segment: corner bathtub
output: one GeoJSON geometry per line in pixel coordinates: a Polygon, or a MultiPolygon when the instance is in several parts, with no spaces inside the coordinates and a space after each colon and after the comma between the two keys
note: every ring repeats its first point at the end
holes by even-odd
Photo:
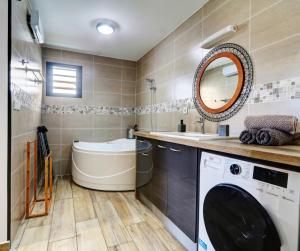
{"type": "Polygon", "coordinates": [[[75,183],[84,187],[100,190],[113,191],[118,191],[135,190],[136,162],[136,148],[134,139],[124,139],[126,138],[103,143],[74,142],[72,150],[72,177],[75,183]]]}

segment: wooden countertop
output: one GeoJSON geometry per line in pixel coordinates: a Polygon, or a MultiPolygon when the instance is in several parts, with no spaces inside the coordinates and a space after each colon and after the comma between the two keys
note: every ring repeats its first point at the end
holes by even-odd
{"type": "Polygon", "coordinates": [[[183,138],[169,136],[163,135],[152,134],[149,132],[138,131],[134,133],[137,136],[148,138],[180,144],[190,146],[197,147],[203,149],[226,153],[252,158],[284,164],[291,165],[296,167],[300,167],[300,145],[271,146],[249,145],[242,144],[239,140],[235,139],[225,139],[209,140],[201,141],[183,138]]]}

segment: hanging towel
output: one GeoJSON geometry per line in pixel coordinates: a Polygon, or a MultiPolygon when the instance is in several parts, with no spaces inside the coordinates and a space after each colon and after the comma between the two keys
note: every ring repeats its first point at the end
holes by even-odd
{"type": "Polygon", "coordinates": [[[287,133],[294,134],[296,131],[298,121],[297,117],[293,116],[281,115],[266,115],[262,116],[247,116],[244,122],[246,129],[256,129],[261,130],[259,129],[267,128],[279,130],[287,133]]]}
{"type": "Polygon", "coordinates": [[[255,144],[256,142],[256,137],[258,130],[256,129],[250,129],[248,130],[243,130],[240,135],[239,138],[242,143],[247,144],[255,144]]]}
{"type": "Polygon", "coordinates": [[[284,132],[274,129],[269,128],[265,128],[260,130],[259,130],[256,136],[256,140],[258,144],[262,145],[271,146],[278,146],[290,143],[292,143],[295,138],[294,135],[284,132]]]}

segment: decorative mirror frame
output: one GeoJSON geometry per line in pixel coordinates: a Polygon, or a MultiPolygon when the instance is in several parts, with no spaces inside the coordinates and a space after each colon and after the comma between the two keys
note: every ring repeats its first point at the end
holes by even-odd
{"type": "Polygon", "coordinates": [[[245,49],[240,46],[236,44],[230,43],[226,43],[213,48],[202,60],[198,66],[194,76],[193,91],[193,100],[195,107],[198,111],[201,116],[210,121],[218,122],[228,119],[237,113],[242,107],[246,101],[250,93],[252,85],[253,79],[253,66],[249,55],[245,49]],[[218,58],[223,56],[230,58],[234,62],[237,67],[239,76],[238,81],[237,87],[233,96],[228,103],[221,107],[217,109],[213,109],[206,106],[202,100],[200,95],[200,91],[201,79],[205,71],[209,64],[218,58]]]}

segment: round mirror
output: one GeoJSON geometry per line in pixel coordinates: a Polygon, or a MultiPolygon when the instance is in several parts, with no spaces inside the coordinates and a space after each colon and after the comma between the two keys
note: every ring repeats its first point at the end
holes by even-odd
{"type": "Polygon", "coordinates": [[[219,121],[227,119],[237,112],[246,100],[250,91],[252,82],[252,65],[250,59],[246,51],[237,45],[231,44],[225,44],[215,48],[203,59],[198,68],[195,75],[194,88],[194,103],[200,114],[207,119],[213,121],[219,121]]]}

